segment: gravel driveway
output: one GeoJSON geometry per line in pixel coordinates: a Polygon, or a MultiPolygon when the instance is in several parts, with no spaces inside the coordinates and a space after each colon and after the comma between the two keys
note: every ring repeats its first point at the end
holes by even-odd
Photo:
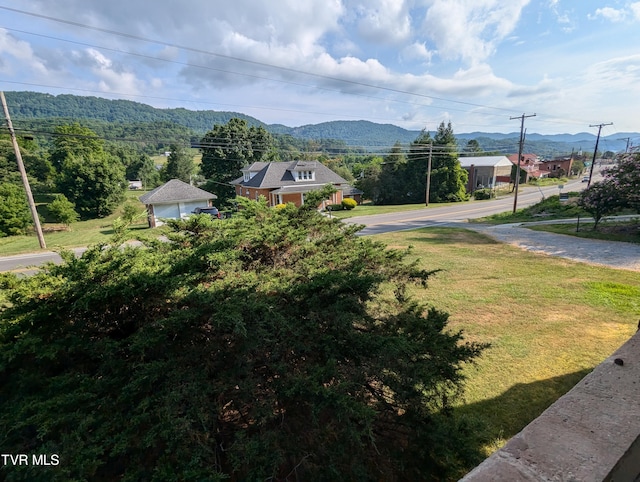
{"type": "Polygon", "coordinates": [[[640,244],[587,239],[565,235],[532,230],[525,227],[526,223],[491,225],[467,223],[465,228],[480,232],[502,242],[514,245],[527,250],[587,263],[621,269],[640,271],[640,244]]]}

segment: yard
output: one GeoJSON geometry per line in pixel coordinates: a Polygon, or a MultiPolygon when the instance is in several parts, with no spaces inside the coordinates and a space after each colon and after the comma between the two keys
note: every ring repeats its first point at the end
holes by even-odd
{"type": "MultiPolygon", "coordinates": [[[[57,247],[81,247],[96,243],[108,241],[113,233],[112,224],[114,220],[122,214],[123,206],[119,207],[114,214],[104,218],[77,222],[72,224],[70,229],[58,230],[65,227],[58,224],[47,222],[45,204],[49,198],[36,199],[40,216],[45,218],[45,222],[42,227],[46,244],[48,249],[53,249],[57,247]]],[[[0,238],[0,255],[5,256],[23,253],[40,251],[39,243],[35,235],[28,236],[13,236],[0,238]]],[[[133,204],[141,213],[146,208],[138,199],[145,191],[134,191],[126,192],[127,202],[133,204]]],[[[136,230],[148,229],[146,217],[139,217],[130,228],[136,230]]]]}
{"type": "MultiPolygon", "coordinates": [[[[640,276],[635,272],[592,266],[528,252],[495,241],[481,234],[464,229],[428,228],[374,236],[394,249],[412,247],[412,257],[420,259],[425,268],[442,270],[433,276],[426,290],[416,288],[413,294],[423,302],[450,313],[450,329],[463,330],[468,340],[492,343],[476,364],[465,368],[467,377],[465,400],[455,410],[481,424],[484,442],[474,449],[489,455],[519,431],[635,333],[640,315],[640,276]]],[[[108,218],[73,224],[72,231],[47,234],[48,247],[57,245],[79,246],[106,240],[112,232],[111,225],[117,213],[108,218]]],[[[0,239],[0,252],[7,254],[37,249],[37,240],[32,236],[0,239]]],[[[135,229],[146,229],[145,219],[141,219],[135,229]]],[[[141,193],[130,191],[129,196],[134,202],[141,193]]]]}
{"type": "Polygon", "coordinates": [[[428,228],[420,230],[379,235],[375,237],[395,248],[413,247],[413,257],[420,258],[425,268],[442,270],[434,276],[426,290],[415,290],[414,294],[424,302],[450,313],[450,329],[463,329],[468,340],[492,343],[477,364],[467,367],[466,401],[456,409],[485,425],[483,435],[489,440],[480,448],[488,455],[518,432],[627,340],[636,331],[640,310],[640,277],[637,272],[603,268],[532,253],[499,243],[479,233],[460,229],[428,228]]]}

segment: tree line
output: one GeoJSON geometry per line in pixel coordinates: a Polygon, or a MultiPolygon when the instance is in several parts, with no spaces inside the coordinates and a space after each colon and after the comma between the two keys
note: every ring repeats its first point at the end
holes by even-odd
{"type": "MultiPolygon", "coordinates": [[[[68,224],[76,220],[104,217],[112,213],[122,203],[128,180],[141,180],[145,189],[151,189],[170,179],[177,179],[196,184],[218,196],[218,202],[224,205],[236,196],[231,182],[241,176],[241,169],[254,162],[313,160],[321,162],[363,191],[364,196],[376,204],[418,203],[424,201],[429,151],[432,158],[430,202],[462,201],[468,198],[465,190],[467,175],[458,162],[457,147],[451,124],[441,124],[433,137],[425,130],[406,149],[398,142],[386,156],[382,156],[355,151],[342,142],[333,140],[302,140],[287,136],[274,136],[261,126],[250,126],[244,119],[234,118],[223,124],[217,124],[200,139],[188,139],[188,131],[178,131],[183,141],[167,144],[159,139],[163,136],[170,137],[170,124],[141,125],[125,130],[121,126],[101,127],[100,132],[116,135],[106,140],[91,128],[75,122],[54,126],[51,140],[33,136],[22,136],[19,141],[26,167],[35,193],[56,193],[57,199],[50,212],[58,222],[68,224]],[[163,169],[158,169],[148,152],[170,152],[163,169]],[[198,151],[202,155],[199,163],[193,162],[198,151]],[[156,128],[158,133],[155,138],[150,135],[156,128]]],[[[0,182],[15,185],[2,187],[5,221],[0,226],[0,231],[5,235],[24,233],[32,223],[21,190],[13,151],[8,136],[0,137],[0,182]]],[[[471,141],[467,147],[475,148],[471,141]]]]}

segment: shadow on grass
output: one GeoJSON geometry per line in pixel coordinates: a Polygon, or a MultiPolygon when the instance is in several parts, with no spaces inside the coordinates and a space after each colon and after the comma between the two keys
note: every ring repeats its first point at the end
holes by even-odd
{"type": "Polygon", "coordinates": [[[468,229],[460,228],[425,228],[415,231],[421,235],[409,238],[407,239],[412,242],[435,245],[443,245],[455,243],[462,243],[472,245],[496,245],[501,243],[490,237],[483,234],[468,229]]]}
{"type": "MultiPolygon", "coordinates": [[[[141,223],[141,225],[137,225],[131,226],[126,229],[129,231],[138,231],[150,229],[147,224],[142,225],[141,223]]],[[[114,231],[112,227],[107,227],[105,228],[100,230],[100,233],[106,235],[110,235],[114,234],[114,231]]]]}
{"type": "Polygon", "coordinates": [[[499,396],[488,400],[456,407],[453,412],[458,416],[476,421],[485,432],[478,442],[485,445],[474,448],[478,451],[496,450],[501,443],[513,437],[557,400],[572,388],[592,370],[586,369],[572,373],[544,380],[526,384],[516,384],[499,396]]]}

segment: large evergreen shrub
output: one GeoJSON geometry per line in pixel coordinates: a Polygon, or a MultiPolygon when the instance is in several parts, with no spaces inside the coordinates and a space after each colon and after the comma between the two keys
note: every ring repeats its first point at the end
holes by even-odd
{"type": "Polygon", "coordinates": [[[239,214],[223,222],[200,216],[173,222],[169,242],[146,241],[143,247],[120,247],[121,237],[113,245],[92,247],[79,259],[65,253],[65,262],[31,278],[4,280],[12,305],[0,314],[0,429],[3,453],[59,454],[60,465],[49,468],[29,466],[3,468],[6,480],[224,480],[443,480],[470,463],[472,429],[452,416],[449,409],[460,394],[463,364],[478,357],[483,346],[463,341],[462,333],[447,330],[447,314],[415,303],[408,294],[409,285],[424,285],[432,273],[405,261],[405,252],[390,250],[370,238],[355,236],[358,229],[292,205],[270,210],[262,203],[244,200],[239,214]]]}

